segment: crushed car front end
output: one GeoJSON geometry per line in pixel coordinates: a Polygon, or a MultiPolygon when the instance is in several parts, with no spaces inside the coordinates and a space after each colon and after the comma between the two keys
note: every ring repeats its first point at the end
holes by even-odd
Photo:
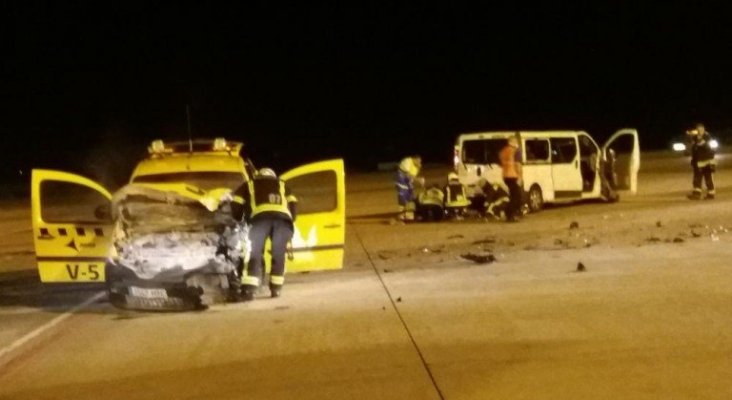
{"type": "Polygon", "coordinates": [[[247,250],[247,239],[248,227],[238,220],[229,201],[215,207],[206,206],[205,193],[199,189],[185,185],[158,188],[142,185],[129,185],[114,195],[113,204],[115,218],[114,253],[106,265],[106,279],[110,302],[120,308],[144,310],[188,310],[204,308],[211,304],[229,301],[236,297],[239,287],[239,276],[247,250]]]}

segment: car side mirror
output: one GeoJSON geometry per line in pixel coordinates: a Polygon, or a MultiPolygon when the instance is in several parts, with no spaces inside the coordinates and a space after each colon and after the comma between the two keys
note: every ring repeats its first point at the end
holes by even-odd
{"type": "Polygon", "coordinates": [[[103,220],[107,221],[111,220],[111,210],[110,205],[106,204],[103,204],[96,207],[94,212],[95,218],[99,220],[103,220]]]}

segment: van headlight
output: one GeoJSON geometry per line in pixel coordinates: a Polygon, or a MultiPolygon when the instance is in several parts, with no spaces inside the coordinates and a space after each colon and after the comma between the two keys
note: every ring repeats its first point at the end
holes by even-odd
{"type": "Polygon", "coordinates": [[[717,149],[719,146],[719,144],[717,140],[715,139],[711,139],[709,143],[710,148],[715,149],[717,149]]]}
{"type": "Polygon", "coordinates": [[[677,152],[681,152],[686,150],[686,146],[684,143],[680,143],[676,142],[678,143],[673,143],[672,148],[673,150],[677,152]]]}

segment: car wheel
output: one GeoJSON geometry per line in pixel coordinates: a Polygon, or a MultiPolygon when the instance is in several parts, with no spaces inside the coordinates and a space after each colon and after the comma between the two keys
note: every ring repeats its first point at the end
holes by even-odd
{"type": "Polygon", "coordinates": [[[541,188],[537,184],[533,184],[529,191],[528,198],[528,202],[529,208],[531,212],[536,212],[540,211],[543,207],[544,202],[543,201],[543,196],[541,188]]]}

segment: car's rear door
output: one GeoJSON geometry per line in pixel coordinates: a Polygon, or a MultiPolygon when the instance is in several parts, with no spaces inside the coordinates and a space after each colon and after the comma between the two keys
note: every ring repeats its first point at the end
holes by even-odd
{"type": "Polygon", "coordinates": [[[31,207],[33,231],[36,257],[41,282],[48,283],[104,282],[105,262],[111,247],[113,225],[109,214],[111,195],[104,187],[82,176],[58,171],[37,169],[32,172],[31,207]]]}
{"type": "Polygon", "coordinates": [[[636,193],[637,189],[637,178],[640,165],[640,149],[637,129],[621,129],[614,133],[607,141],[603,147],[603,155],[607,158],[609,150],[613,150],[616,158],[615,164],[616,182],[616,189],[636,193]]]}
{"type": "Polygon", "coordinates": [[[343,159],[337,159],[313,163],[298,167],[281,175],[294,196],[298,199],[294,236],[292,242],[292,259],[287,260],[286,267],[288,272],[339,269],[343,267],[345,232],[345,175],[343,159]]]}

